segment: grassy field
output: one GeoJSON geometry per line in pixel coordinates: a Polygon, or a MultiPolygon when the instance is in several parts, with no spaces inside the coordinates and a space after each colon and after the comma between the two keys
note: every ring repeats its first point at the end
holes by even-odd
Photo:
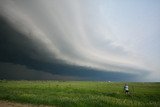
{"type": "Polygon", "coordinates": [[[83,81],[85,82],[79,81],[27,81],[0,81],[0,100],[5,100],[23,103],[29,103],[37,105],[49,105],[59,107],[138,107],[143,107],[141,106],[148,107],[160,107],[160,83],[128,83],[130,90],[130,94],[128,95],[124,94],[123,89],[124,83],[120,82],[95,82],[83,81]]]}

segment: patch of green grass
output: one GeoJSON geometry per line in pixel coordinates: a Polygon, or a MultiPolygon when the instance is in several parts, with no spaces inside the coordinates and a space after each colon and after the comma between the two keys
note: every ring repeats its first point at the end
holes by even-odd
{"type": "Polygon", "coordinates": [[[52,105],[60,107],[114,107],[138,107],[136,106],[143,107],[141,106],[148,107],[159,107],[160,103],[160,83],[128,83],[130,90],[130,94],[128,95],[124,94],[123,89],[123,87],[124,83],[120,82],[99,82],[79,81],[0,81],[0,100],[6,100],[18,102],[23,103],[29,103],[39,105],[41,104],[46,105],[52,105]]]}

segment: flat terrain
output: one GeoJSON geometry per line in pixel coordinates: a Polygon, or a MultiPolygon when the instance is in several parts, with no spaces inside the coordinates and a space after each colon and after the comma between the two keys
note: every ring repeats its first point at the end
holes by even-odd
{"type": "Polygon", "coordinates": [[[12,102],[4,101],[0,101],[0,107],[51,107],[51,106],[37,105],[27,104],[23,104],[12,102]]]}
{"type": "MultiPolygon", "coordinates": [[[[128,83],[130,91],[130,94],[126,95],[123,91],[123,87],[125,83],[121,82],[100,82],[78,81],[0,81],[0,98],[1,102],[8,101],[20,103],[23,105],[30,104],[39,106],[43,105],[61,107],[116,107],[114,106],[123,107],[152,107],[150,106],[156,107],[160,107],[160,83],[128,83]]],[[[12,107],[13,106],[8,106],[8,107],[12,107]]]]}

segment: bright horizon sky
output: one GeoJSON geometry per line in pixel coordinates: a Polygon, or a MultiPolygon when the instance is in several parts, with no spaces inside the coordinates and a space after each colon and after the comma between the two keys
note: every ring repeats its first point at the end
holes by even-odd
{"type": "Polygon", "coordinates": [[[160,31],[159,33],[160,27],[160,1],[158,0],[112,0],[108,0],[108,4],[106,4],[106,8],[101,10],[106,10],[106,14],[102,11],[107,20],[108,25],[111,29],[112,33],[115,37],[113,37],[114,40],[125,47],[129,50],[131,50],[136,55],[143,60],[146,65],[146,68],[150,68],[154,70],[155,70],[156,74],[154,76],[156,77],[157,73],[159,76],[160,64],[160,41],[159,43],[160,37],[160,31]]]}

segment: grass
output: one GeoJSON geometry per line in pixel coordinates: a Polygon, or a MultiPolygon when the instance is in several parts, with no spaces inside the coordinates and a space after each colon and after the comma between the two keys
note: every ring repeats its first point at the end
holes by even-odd
{"type": "Polygon", "coordinates": [[[160,83],[128,83],[130,90],[130,94],[128,95],[124,94],[123,89],[123,87],[124,83],[120,82],[101,82],[79,81],[0,81],[0,100],[5,100],[23,103],[29,103],[37,105],[53,105],[59,107],[152,107],[160,107],[160,83]]]}

